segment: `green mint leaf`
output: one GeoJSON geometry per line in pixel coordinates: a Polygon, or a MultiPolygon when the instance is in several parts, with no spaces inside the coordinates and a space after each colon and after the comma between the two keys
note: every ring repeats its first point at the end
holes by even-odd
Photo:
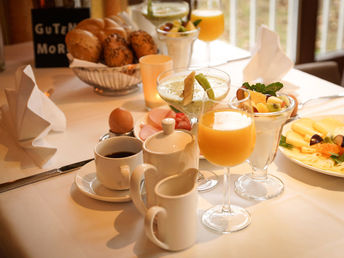
{"type": "Polygon", "coordinates": [[[256,83],[258,84],[252,85],[253,90],[264,94],[265,90],[265,85],[261,83],[256,83]]]}
{"type": "Polygon", "coordinates": [[[196,28],[202,20],[200,19],[198,19],[193,22],[193,23],[196,28]]]}
{"type": "Polygon", "coordinates": [[[281,146],[288,149],[292,149],[294,146],[292,144],[288,144],[286,141],[286,137],[282,135],[281,136],[279,144],[281,146]]]}
{"type": "Polygon", "coordinates": [[[276,82],[272,83],[266,86],[265,90],[269,92],[268,94],[275,96],[276,96],[276,92],[283,88],[283,84],[279,82],[276,82]]]}
{"type": "Polygon", "coordinates": [[[249,83],[247,82],[245,82],[245,84],[244,82],[242,86],[249,90],[253,90],[249,83]]]}
{"type": "Polygon", "coordinates": [[[344,162],[344,154],[343,154],[340,156],[337,155],[337,154],[333,154],[329,157],[334,160],[336,164],[338,164],[344,162]]]}

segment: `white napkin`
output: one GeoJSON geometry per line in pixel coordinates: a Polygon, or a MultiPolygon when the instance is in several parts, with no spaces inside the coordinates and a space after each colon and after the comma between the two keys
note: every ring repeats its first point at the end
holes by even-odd
{"type": "Polygon", "coordinates": [[[16,82],[15,89],[5,89],[8,105],[1,106],[2,118],[1,116],[2,124],[8,132],[26,152],[38,166],[43,167],[45,163],[49,161],[58,149],[49,145],[43,138],[52,130],[58,132],[63,132],[66,127],[66,118],[64,114],[37,86],[31,66],[29,65],[24,68],[18,68],[16,75],[16,82]]]}
{"type": "Polygon", "coordinates": [[[75,58],[69,53],[67,53],[67,57],[70,61],[70,63],[69,67],[71,68],[80,67],[90,67],[96,68],[103,67],[107,67],[107,66],[101,63],[96,63],[83,60],[75,58]]]}
{"type": "Polygon", "coordinates": [[[283,76],[293,67],[293,62],[286,56],[281,47],[278,34],[273,31],[269,29],[263,24],[259,29],[256,44],[253,51],[251,59],[245,68],[243,72],[244,81],[250,82],[259,81],[268,84],[273,82],[280,81],[283,76]]]}

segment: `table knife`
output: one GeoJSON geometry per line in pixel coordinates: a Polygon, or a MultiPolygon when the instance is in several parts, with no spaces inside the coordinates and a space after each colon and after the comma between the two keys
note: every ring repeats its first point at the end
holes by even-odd
{"type": "Polygon", "coordinates": [[[54,169],[37,174],[19,179],[12,181],[0,184],[0,193],[8,191],[19,187],[33,183],[53,177],[67,173],[68,173],[75,170],[93,160],[93,159],[94,158],[78,162],[63,166],[59,168],[54,169]]]}

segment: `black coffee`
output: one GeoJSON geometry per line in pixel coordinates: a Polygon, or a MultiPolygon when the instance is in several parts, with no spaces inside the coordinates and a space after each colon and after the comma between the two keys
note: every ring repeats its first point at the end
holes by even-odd
{"type": "Polygon", "coordinates": [[[136,153],[131,152],[127,152],[123,151],[124,152],[117,152],[110,154],[109,154],[104,157],[113,158],[122,158],[131,156],[135,154],[136,153]]]}

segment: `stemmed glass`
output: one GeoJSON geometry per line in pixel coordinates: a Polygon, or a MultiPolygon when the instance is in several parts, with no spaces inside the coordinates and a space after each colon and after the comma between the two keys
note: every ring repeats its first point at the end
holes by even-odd
{"type": "MultiPolygon", "coordinates": [[[[161,98],[169,104],[169,105],[182,112],[189,118],[192,126],[192,132],[197,139],[197,125],[198,119],[201,113],[203,97],[207,98],[205,91],[199,83],[195,80],[195,84],[192,101],[184,106],[183,102],[184,79],[193,71],[194,71],[198,74],[202,73],[208,80],[211,85],[216,85],[214,91],[215,99],[219,100],[225,97],[229,91],[230,83],[230,78],[228,74],[220,70],[212,68],[203,68],[199,69],[187,68],[178,68],[159,74],[157,81],[157,90],[161,98]]],[[[211,171],[201,170],[198,180],[198,191],[204,191],[213,188],[218,182],[217,175],[211,171]]]]}
{"type": "Polygon", "coordinates": [[[214,164],[226,167],[226,172],[224,175],[224,183],[223,204],[215,206],[205,211],[202,217],[202,222],[208,227],[219,232],[226,233],[237,231],[242,229],[250,224],[250,215],[244,208],[230,204],[229,178],[230,174],[230,167],[237,165],[246,160],[253,150],[255,142],[255,124],[253,118],[249,92],[247,90],[244,98],[240,100],[236,98],[230,99],[226,98],[220,101],[204,98],[202,108],[202,114],[199,122],[198,131],[198,139],[199,147],[202,153],[207,160],[214,164]]]}
{"type": "Polygon", "coordinates": [[[267,173],[268,169],[276,154],[279,142],[282,126],[290,116],[294,108],[295,103],[292,97],[285,94],[279,94],[279,96],[289,99],[289,106],[285,109],[280,111],[267,113],[254,113],[254,117],[256,128],[257,139],[254,151],[248,159],[248,162],[252,169],[252,173],[241,176],[235,183],[235,190],[238,195],[245,198],[257,200],[266,200],[278,196],[284,190],[284,184],[280,179],[267,173]]]}
{"type": "Polygon", "coordinates": [[[199,24],[200,30],[199,39],[206,42],[207,50],[207,65],[209,66],[211,65],[211,61],[210,42],[215,40],[221,36],[224,31],[224,15],[222,10],[221,1],[219,0],[197,0],[197,6],[193,7],[191,14],[191,21],[195,21],[200,19],[202,20],[199,24]]]}
{"type": "Polygon", "coordinates": [[[189,6],[187,2],[179,0],[164,1],[164,2],[160,1],[146,0],[142,8],[141,12],[153,25],[157,26],[165,22],[180,19],[188,15],[189,10],[189,6]]]}

